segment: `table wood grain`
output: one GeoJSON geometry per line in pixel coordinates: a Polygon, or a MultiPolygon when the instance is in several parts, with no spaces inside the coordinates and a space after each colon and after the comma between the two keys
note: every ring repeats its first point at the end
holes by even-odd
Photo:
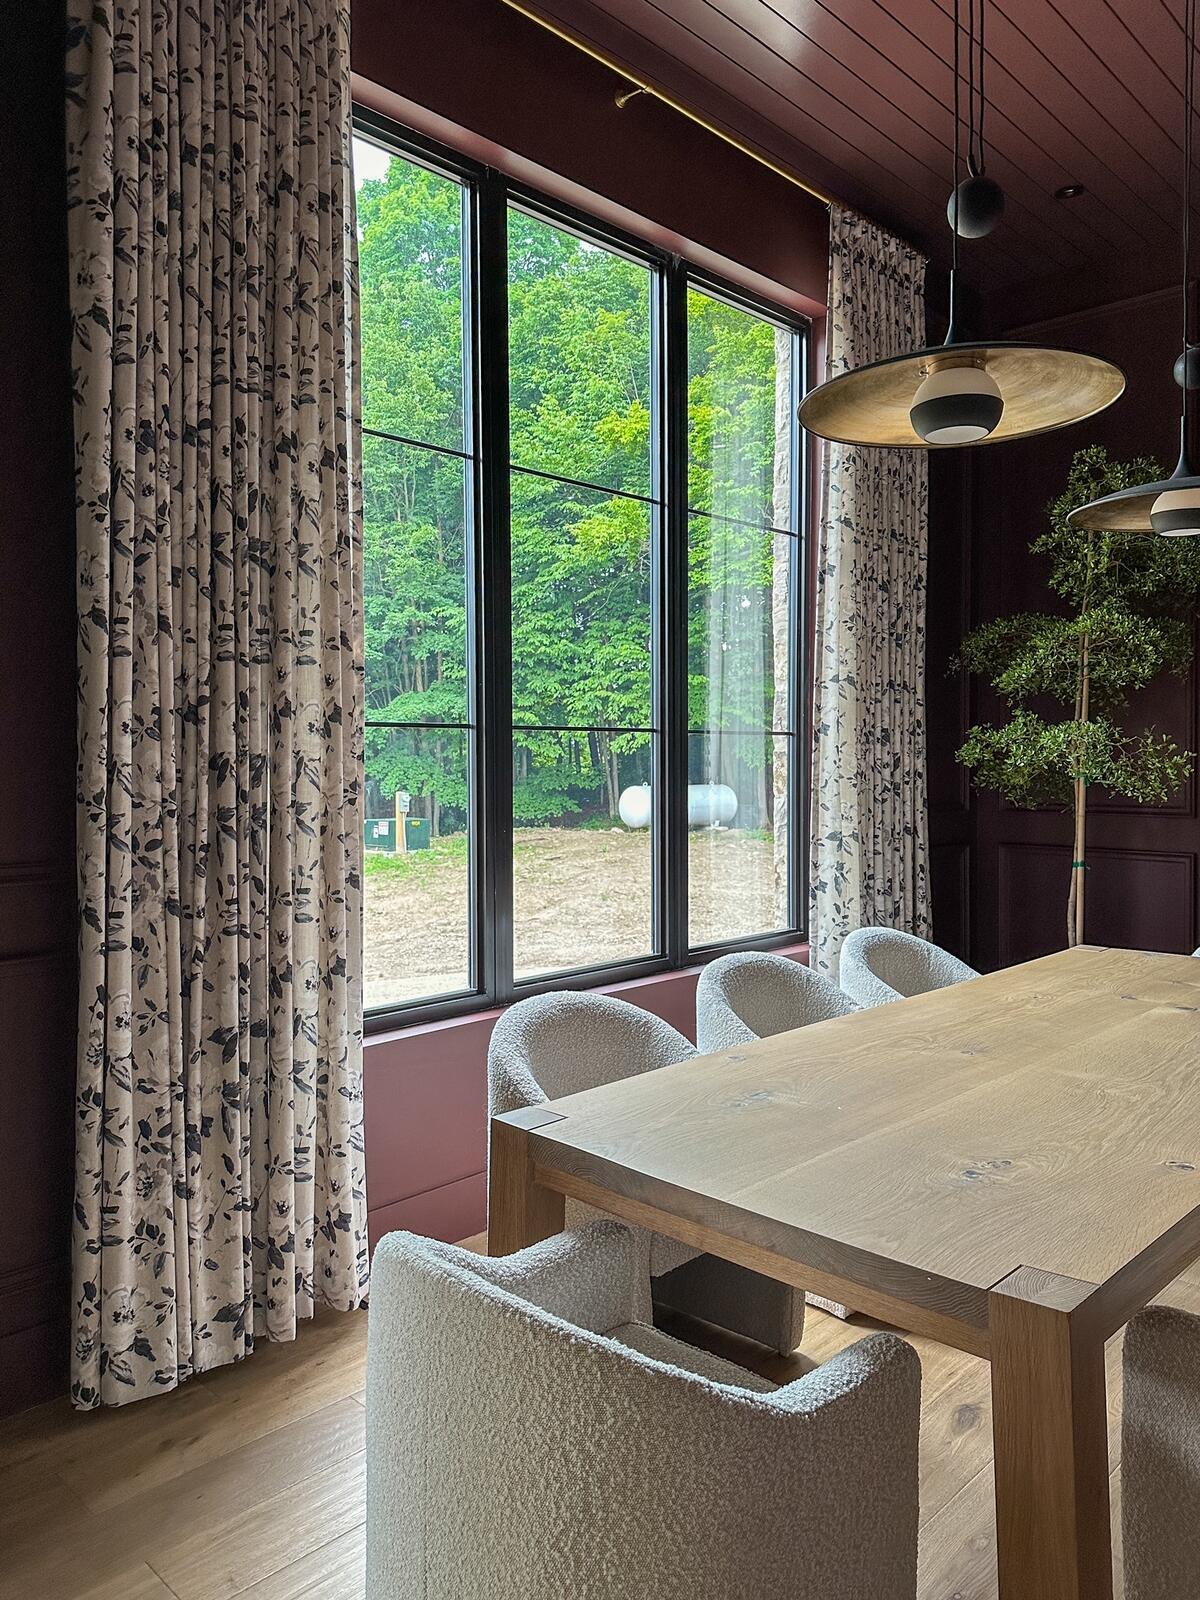
{"type": "Polygon", "coordinates": [[[1013,1600],[1107,1600],[1110,1587],[1103,1341],[1200,1255],[1200,960],[1158,953],[1081,947],[909,1000],[825,1022],[552,1102],[492,1123],[489,1248],[503,1254],[560,1228],[566,1195],[992,1361],[1001,1596],[1013,1600]]]}

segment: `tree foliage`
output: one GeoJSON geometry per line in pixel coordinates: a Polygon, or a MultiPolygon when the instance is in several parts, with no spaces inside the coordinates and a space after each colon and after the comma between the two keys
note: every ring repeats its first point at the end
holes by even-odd
{"type": "MultiPolygon", "coordinates": [[[[510,478],[515,816],[518,823],[613,815],[621,787],[650,779],[650,734],[656,716],[652,677],[652,542],[657,536],[653,450],[652,281],[646,267],[515,209],[509,213],[510,435],[514,473],[510,478]]],[[[460,723],[468,720],[468,597],[473,516],[468,465],[461,454],[439,453],[400,440],[469,454],[463,333],[462,190],[451,181],[398,157],[358,186],[364,424],[369,431],[363,445],[366,663],[369,723],[460,723]]],[[[775,714],[771,635],[772,586],[779,557],[767,526],[787,513],[776,504],[775,411],[780,361],[772,325],[695,292],[689,304],[690,503],[722,519],[692,518],[689,631],[690,725],[770,728],[775,714]]],[[[368,772],[372,808],[385,815],[397,790],[407,789],[441,832],[462,827],[468,795],[467,738],[456,729],[369,727],[368,772]]],[[[770,765],[769,740],[744,741],[740,760],[761,771],[770,765]]]]}
{"type": "Polygon", "coordinates": [[[1065,609],[1060,613],[1022,613],[985,623],[965,638],[958,663],[987,680],[1009,705],[1008,721],[972,727],[957,755],[979,787],[994,790],[1019,807],[1061,804],[1074,809],[1075,858],[1068,907],[1068,939],[1083,938],[1085,827],[1088,789],[1096,785],[1141,804],[1165,803],[1186,780],[1194,756],[1151,727],[1131,733],[1121,722],[1129,697],[1165,671],[1183,672],[1191,662],[1195,600],[1200,588],[1200,542],[1133,533],[1087,534],[1067,525],[1071,511],[1095,498],[1163,476],[1158,463],[1146,458],[1114,463],[1103,449],[1092,446],[1075,454],[1064,492],[1047,509],[1048,527],[1030,543],[1031,552],[1048,560],[1047,585],[1065,609]]]}
{"type": "Polygon", "coordinates": [[[1101,447],[1090,447],[1075,454],[1064,492],[1047,509],[1048,527],[1031,542],[1030,552],[1048,560],[1047,586],[1069,609],[1069,614],[1022,613],[985,623],[964,640],[959,660],[967,669],[987,679],[1013,710],[1006,724],[973,727],[958,754],[979,786],[996,790],[1016,805],[1072,804],[1077,778],[1141,803],[1162,803],[1185,781],[1192,757],[1166,736],[1149,729],[1130,735],[1118,718],[1130,696],[1164,671],[1183,672],[1192,657],[1192,614],[1200,581],[1200,550],[1195,541],[1130,534],[1087,535],[1067,525],[1069,512],[1096,497],[1162,476],[1160,466],[1148,457],[1114,463],[1101,447]],[[1088,717],[1080,715],[1080,668],[1086,643],[1090,703],[1088,717]],[[1059,717],[1033,702],[1049,702],[1068,709],[1059,717]]]}

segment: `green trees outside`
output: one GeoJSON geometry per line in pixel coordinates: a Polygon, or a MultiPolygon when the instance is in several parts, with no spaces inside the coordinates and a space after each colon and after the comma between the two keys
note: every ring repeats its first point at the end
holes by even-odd
{"type": "MultiPolygon", "coordinates": [[[[513,209],[509,215],[511,443],[512,474],[514,812],[517,823],[610,820],[625,784],[649,781],[652,705],[651,547],[654,528],[652,278],[647,267],[513,209]]],[[[439,834],[462,829],[467,801],[466,738],[443,725],[467,720],[469,461],[370,433],[371,429],[459,452],[471,449],[464,417],[462,191],[457,184],[398,157],[358,185],[364,413],[365,618],[368,721],[430,724],[417,729],[368,728],[369,811],[387,816],[397,789],[407,789],[439,834]]],[[[765,527],[788,519],[790,406],[780,407],[791,343],[771,324],[694,290],[689,299],[690,503],[700,514],[690,521],[690,717],[693,728],[761,729],[765,737],[744,741],[739,762],[768,775],[759,810],[771,810],[771,728],[780,717],[779,618],[786,550],[765,527]]]]}

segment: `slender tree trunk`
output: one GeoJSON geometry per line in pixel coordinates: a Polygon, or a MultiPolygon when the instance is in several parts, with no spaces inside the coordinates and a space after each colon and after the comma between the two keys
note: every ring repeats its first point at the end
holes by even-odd
{"type": "MultiPolygon", "coordinates": [[[[1086,846],[1087,784],[1082,774],[1077,774],[1075,781],[1075,814],[1073,887],[1075,908],[1074,921],[1074,944],[1082,944],[1085,939],[1086,846]]],[[[1087,723],[1089,714],[1089,694],[1088,637],[1085,633],[1083,644],[1081,696],[1081,721],[1087,723]]]]}
{"type": "MultiPolygon", "coordinates": [[[[1074,812],[1073,854],[1067,917],[1068,948],[1084,943],[1085,934],[1087,781],[1078,764],[1074,776],[1073,808],[1074,812]]],[[[1075,718],[1077,724],[1086,724],[1089,719],[1090,683],[1089,658],[1090,636],[1086,629],[1081,636],[1075,718]]],[[[1094,543],[1094,533],[1088,531],[1087,572],[1081,615],[1086,616],[1090,603],[1090,584],[1094,543]]]]}

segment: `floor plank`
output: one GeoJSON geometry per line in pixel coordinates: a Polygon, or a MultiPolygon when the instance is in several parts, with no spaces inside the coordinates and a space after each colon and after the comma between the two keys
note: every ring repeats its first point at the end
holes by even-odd
{"type": "MultiPolygon", "coordinates": [[[[176,1391],[117,1410],[78,1414],[60,1402],[0,1423],[0,1600],[308,1600],[361,1600],[364,1592],[364,1397],[366,1317],[322,1314],[289,1345],[266,1346],[241,1365],[202,1376],[176,1391]]],[[[920,1600],[995,1600],[995,1553],[992,1509],[990,1389],[986,1364],[923,1338],[912,1338],[923,1364],[920,1600]]],[[[673,1329],[781,1382],[799,1375],[802,1365],[701,1324],[676,1320],[673,1329]]],[[[802,1349],[808,1361],[825,1361],[873,1329],[865,1318],[843,1322],[810,1308],[802,1349]]],[[[1107,1351],[1114,1520],[1119,1521],[1120,1338],[1107,1351]]],[[[1200,1271],[1193,1269],[1161,1298],[1200,1312],[1200,1271]]]]}
{"type": "Polygon", "coordinates": [[[365,1521],[245,1591],[240,1600],[353,1600],[365,1592],[365,1521]]]}

